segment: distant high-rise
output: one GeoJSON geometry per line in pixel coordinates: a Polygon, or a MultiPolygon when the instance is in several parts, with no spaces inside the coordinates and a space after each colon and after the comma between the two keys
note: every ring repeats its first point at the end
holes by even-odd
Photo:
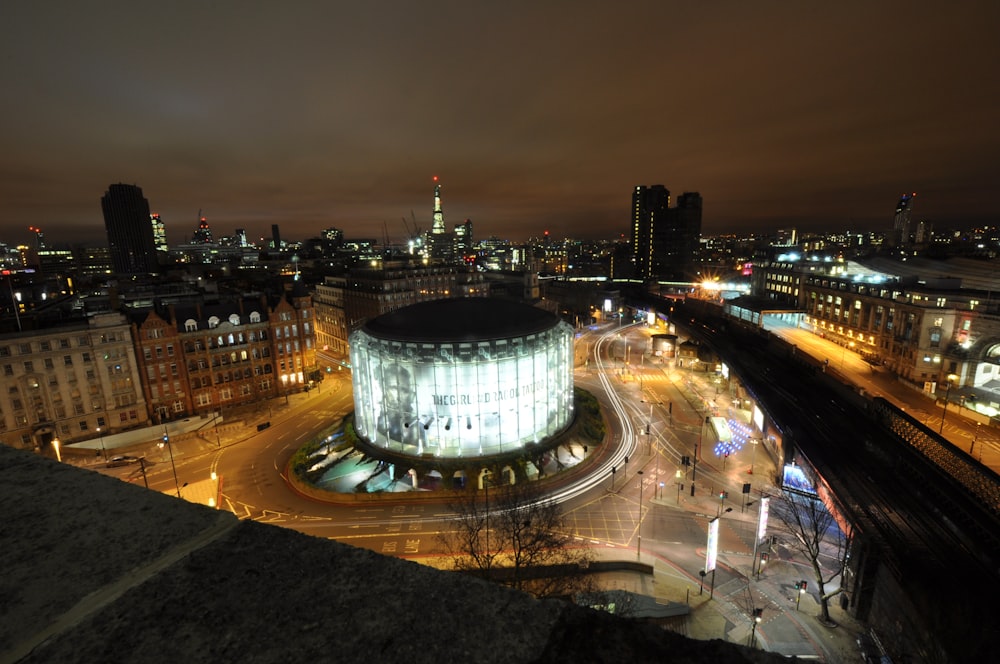
{"type": "Polygon", "coordinates": [[[120,274],[133,274],[154,273],[158,271],[156,248],[148,200],[144,198],[141,187],[119,183],[110,185],[108,190],[101,200],[113,271],[120,274]]]}
{"type": "Polygon", "coordinates": [[[663,185],[635,186],[632,197],[632,251],[635,276],[644,279],[654,276],[653,242],[655,229],[662,224],[670,204],[670,192],[663,185]]]}
{"type": "Polygon", "coordinates": [[[444,220],[441,197],[441,186],[436,175],[433,179],[435,184],[434,189],[433,219],[431,231],[428,237],[428,249],[430,257],[448,262],[454,258],[454,234],[447,231],[444,220]]]}
{"type": "Polygon", "coordinates": [[[276,250],[281,250],[281,239],[278,224],[272,224],[272,248],[276,250]]]}
{"type": "Polygon", "coordinates": [[[150,216],[150,222],[153,230],[154,240],[154,244],[157,250],[164,253],[168,252],[168,248],[165,231],[165,226],[158,213],[152,213],[150,216]]]}
{"type": "Polygon", "coordinates": [[[455,225],[454,229],[455,245],[456,254],[461,258],[470,253],[473,245],[473,225],[471,219],[466,219],[463,223],[455,225]]]}
{"type": "Polygon", "coordinates": [[[441,196],[441,186],[438,182],[438,177],[434,176],[433,180],[435,184],[434,189],[434,201],[431,234],[442,234],[446,232],[445,224],[443,214],[441,196]]]}
{"type": "Polygon", "coordinates": [[[663,185],[635,186],[632,198],[632,258],[635,277],[643,279],[663,278],[678,280],[693,280],[700,236],[702,205],[701,196],[695,192],[687,192],[679,196],[676,207],[670,208],[670,192],[663,185]]]}
{"type": "Polygon", "coordinates": [[[912,210],[916,193],[903,195],[897,204],[893,220],[892,232],[890,242],[896,246],[902,246],[912,243],[912,210]]]}
{"type": "Polygon", "coordinates": [[[794,228],[790,229],[777,229],[774,242],[775,246],[796,246],[798,236],[797,229],[794,228]]]}
{"type": "Polygon", "coordinates": [[[211,229],[206,217],[202,215],[199,209],[198,222],[198,227],[192,237],[192,244],[209,244],[213,243],[213,238],[211,229]]]}

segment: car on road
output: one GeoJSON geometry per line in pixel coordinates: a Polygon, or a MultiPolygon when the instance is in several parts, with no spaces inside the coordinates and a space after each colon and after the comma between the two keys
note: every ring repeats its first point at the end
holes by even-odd
{"type": "Polygon", "coordinates": [[[107,462],[107,467],[110,468],[118,467],[136,463],[140,460],[137,457],[125,455],[118,455],[110,458],[107,462]]]}

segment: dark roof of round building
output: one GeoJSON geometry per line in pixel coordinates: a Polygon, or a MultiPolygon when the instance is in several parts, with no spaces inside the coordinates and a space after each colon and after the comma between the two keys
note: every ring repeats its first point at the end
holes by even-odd
{"type": "Polygon", "coordinates": [[[558,324],[559,318],[547,311],[518,302],[499,299],[475,297],[436,300],[414,304],[382,315],[365,323],[362,329],[373,337],[403,341],[444,342],[469,341],[481,341],[506,338],[536,333],[551,329],[558,324]]]}

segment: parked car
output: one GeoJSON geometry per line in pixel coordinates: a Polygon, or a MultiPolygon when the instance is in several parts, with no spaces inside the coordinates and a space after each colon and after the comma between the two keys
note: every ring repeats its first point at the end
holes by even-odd
{"type": "Polygon", "coordinates": [[[136,457],[125,455],[112,456],[108,461],[106,465],[110,468],[128,465],[136,463],[140,460],[136,457]]]}

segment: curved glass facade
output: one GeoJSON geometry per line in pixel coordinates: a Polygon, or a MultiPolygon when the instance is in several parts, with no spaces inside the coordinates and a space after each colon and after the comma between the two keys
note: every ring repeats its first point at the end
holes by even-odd
{"type": "Polygon", "coordinates": [[[484,341],[431,343],[389,340],[375,337],[360,329],[349,337],[355,407],[355,427],[358,435],[372,445],[415,456],[427,454],[450,457],[488,455],[512,451],[530,442],[539,442],[563,430],[573,419],[573,332],[570,326],[561,321],[549,330],[529,335],[484,341]]]}

